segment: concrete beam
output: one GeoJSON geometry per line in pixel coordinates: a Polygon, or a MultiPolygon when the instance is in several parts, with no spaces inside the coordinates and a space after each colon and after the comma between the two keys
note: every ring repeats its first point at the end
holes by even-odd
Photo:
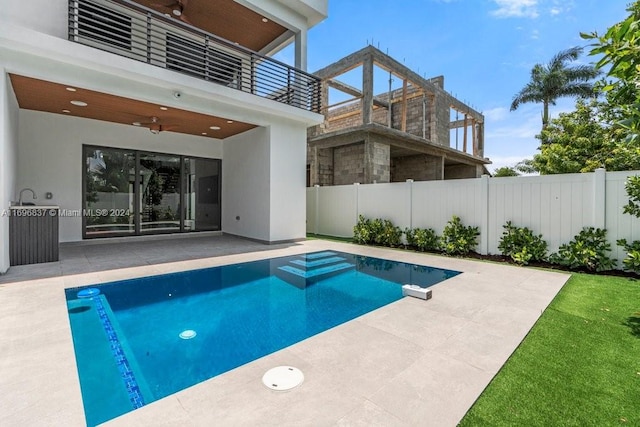
{"type": "Polygon", "coordinates": [[[356,68],[362,64],[370,46],[368,46],[343,58],[332,64],[313,73],[313,74],[321,79],[326,80],[345,73],[356,68]]]}
{"type": "Polygon", "coordinates": [[[410,150],[419,153],[440,156],[447,160],[457,163],[472,165],[490,164],[491,162],[487,160],[478,158],[446,146],[435,144],[420,137],[402,132],[377,123],[373,123],[356,128],[345,129],[317,136],[310,139],[308,143],[312,146],[320,148],[332,148],[350,144],[363,142],[367,139],[372,142],[377,142],[387,144],[391,146],[410,150]]]}
{"type": "MultiPolygon", "coordinates": [[[[359,98],[363,98],[363,92],[360,90],[352,86],[346,84],[334,79],[327,80],[327,85],[342,92],[355,97],[359,98]]],[[[374,105],[377,105],[382,107],[389,108],[389,103],[378,98],[374,96],[373,101],[374,105]]]]}

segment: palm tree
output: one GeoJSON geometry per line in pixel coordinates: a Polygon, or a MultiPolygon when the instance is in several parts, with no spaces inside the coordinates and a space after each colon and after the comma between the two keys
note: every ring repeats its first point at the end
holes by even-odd
{"type": "Polygon", "coordinates": [[[531,81],[519,92],[514,96],[510,110],[515,111],[521,104],[530,102],[543,103],[542,128],[545,129],[549,120],[549,105],[555,105],[555,101],[560,97],[573,96],[587,97],[594,95],[593,84],[589,81],[599,75],[599,71],[589,65],[581,65],[570,67],[566,63],[577,60],[583,48],[576,47],[557,53],[548,64],[536,64],[531,71],[531,81]]]}

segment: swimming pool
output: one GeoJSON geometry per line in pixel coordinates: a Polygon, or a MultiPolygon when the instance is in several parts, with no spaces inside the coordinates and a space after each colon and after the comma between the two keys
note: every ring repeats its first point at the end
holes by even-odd
{"type": "Polygon", "coordinates": [[[121,281],[65,290],[87,425],[95,425],[281,349],[402,298],[401,284],[410,283],[426,287],[455,276],[458,272],[408,264],[332,251],[325,251],[197,270],[121,281]]]}

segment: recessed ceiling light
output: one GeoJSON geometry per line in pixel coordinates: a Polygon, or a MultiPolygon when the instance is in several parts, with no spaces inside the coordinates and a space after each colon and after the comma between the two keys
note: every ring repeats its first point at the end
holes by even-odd
{"type": "Polygon", "coordinates": [[[267,18],[263,17],[262,20],[263,23],[267,23],[269,20],[267,18]]]}
{"type": "Polygon", "coordinates": [[[161,105],[160,110],[167,111],[168,109],[168,107],[162,106],[161,105]]]}
{"type": "Polygon", "coordinates": [[[66,90],[72,92],[76,92],[77,90],[76,88],[70,87],[66,87],[66,90]]]}
{"type": "Polygon", "coordinates": [[[70,103],[76,106],[85,107],[88,105],[86,102],[77,100],[72,100],[70,103]]]}
{"type": "Polygon", "coordinates": [[[70,110],[64,109],[61,111],[66,114],[70,113],[70,110]]]}
{"type": "Polygon", "coordinates": [[[168,13],[165,13],[164,16],[166,17],[170,17],[172,16],[168,13]]]}
{"type": "Polygon", "coordinates": [[[174,9],[173,8],[172,12],[175,16],[179,16],[178,17],[182,15],[182,11],[178,8],[174,9]]]}
{"type": "Polygon", "coordinates": [[[230,124],[231,124],[235,122],[232,120],[227,120],[227,123],[230,124]]]}
{"type": "Polygon", "coordinates": [[[202,132],[202,135],[205,136],[208,134],[206,132],[202,132]]]}
{"type": "Polygon", "coordinates": [[[218,126],[211,126],[210,129],[213,130],[219,130],[222,129],[218,126]]]}
{"type": "Polygon", "coordinates": [[[141,123],[139,122],[133,122],[132,125],[135,126],[141,126],[141,123]]]}

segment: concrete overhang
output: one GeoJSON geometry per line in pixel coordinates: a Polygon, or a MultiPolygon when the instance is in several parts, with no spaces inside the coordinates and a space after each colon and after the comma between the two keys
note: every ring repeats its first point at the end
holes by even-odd
{"type": "Polygon", "coordinates": [[[319,135],[308,138],[308,143],[319,148],[333,148],[349,144],[361,142],[366,140],[388,144],[394,147],[400,148],[414,154],[425,154],[442,157],[453,162],[474,165],[480,165],[491,164],[491,161],[485,158],[476,157],[449,147],[436,144],[430,141],[405,132],[375,123],[371,123],[363,126],[340,130],[319,135]]]}

